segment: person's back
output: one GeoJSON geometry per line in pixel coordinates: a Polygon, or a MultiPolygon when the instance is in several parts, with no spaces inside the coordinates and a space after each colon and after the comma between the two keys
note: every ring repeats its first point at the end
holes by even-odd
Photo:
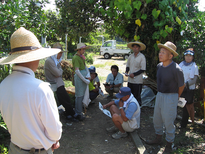
{"type": "Polygon", "coordinates": [[[51,126],[51,129],[58,129],[55,131],[60,133],[52,134],[48,131],[54,131],[47,129],[49,136],[50,140],[54,139],[62,133],[57,130],[61,128],[52,127],[52,121],[57,121],[59,116],[56,111],[55,114],[49,114],[50,110],[52,110],[56,105],[54,101],[50,101],[54,99],[52,92],[48,84],[42,81],[35,78],[33,71],[27,68],[18,66],[13,66],[14,72],[10,75],[4,80],[2,82],[0,86],[0,109],[5,122],[11,135],[11,140],[14,144],[18,144],[18,146],[24,149],[31,149],[32,147],[39,148],[43,148],[42,145],[43,143],[45,147],[49,148],[49,145],[53,142],[48,140],[44,140],[44,134],[45,129],[44,126],[51,126]],[[44,116],[44,122],[37,116],[44,116]],[[44,103],[49,103],[50,105],[48,106],[44,103]],[[23,70],[26,72],[19,72],[23,70]],[[8,103],[2,103],[6,101],[8,103]],[[45,141],[41,142],[43,140],[45,141]]]}
{"type": "Polygon", "coordinates": [[[58,142],[61,136],[62,130],[62,125],[59,120],[58,109],[54,97],[53,93],[48,83],[35,79],[35,74],[33,73],[37,70],[40,59],[42,59],[51,56],[60,52],[60,49],[52,49],[42,48],[38,40],[35,35],[31,32],[22,27],[13,33],[10,40],[11,44],[11,51],[9,55],[5,58],[0,59],[0,65],[9,64],[14,64],[12,74],[7,77],[1,82],[0,87],[0,111],[5,122],[11,135],[11,140],[9,150],[9,154],[21,154],[32,153],[36,152],[44,154],[45,153],[52,154],[54,150],[60,147],[59,142],[58,142]]]}

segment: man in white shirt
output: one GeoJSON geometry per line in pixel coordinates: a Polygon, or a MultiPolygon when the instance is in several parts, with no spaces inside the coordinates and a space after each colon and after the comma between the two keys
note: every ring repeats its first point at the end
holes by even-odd
{"type": "Polygon", "coordinates": [[[0,59],[0,64],[15,64],[13,67],[13,72],[2,81],[0,85],[0,110],[3,118],[7,126],[9,132],[11,136],[10,148],[9,149],[9,154],[28,154],[32,153],[47,154],[52,154],[54,150],[60,147],[59,140],[61,137],[62,129],[62,125],[59,120],[59,116],[58,111],[53,93],[48,83],[42,81],[35,78],[35,72],[39,64],[39,60],[56,54],[60,52],[60,49],[54,49],[42,48],[38,40],[35,35],[31,32],[22,27],[15,31],[12,35],[10,40],[11,46],[11,50],[10,55],[6,58],[0,59]]]}
{"type": "Polygon", "coordinates": [[[112,97],[113,95],[113,93],[118,93],[120,88],[123,86],[123,75],[117,71],[119,71],[119,69],[117,65],[112,65],[111,68],[111,72],[113,73],[108,74],[106,81],[106,83],[104,84],[106,92],[109,94],[108,97],[112,97]]]}
{"type": "Polygon", "coordinates": [[[146,68],[146,60],[145,56],[139,51],[142,51],[146,49],[146,46],[141,42],[137,41],[135,42],[131,42],[127,44],[128,47],[133,50],[133,54],[130,55],[127,61],[126,68],[126,76],[128,76],[128,86],[131,90],[132,93],[137,100],[140,105],[141,105],[141,95],[143,80],[143,73],[145,72],[146,68]],[[129,75],[128,73],[129,71],[129,75]]]}

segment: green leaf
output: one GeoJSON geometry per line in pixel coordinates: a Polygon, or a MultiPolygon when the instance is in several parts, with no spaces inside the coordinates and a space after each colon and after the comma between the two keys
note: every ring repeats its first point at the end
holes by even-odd
{"type": "Polygon", "coordinates": [[[173,29],[172,27],[168,27],[168,24],[167,26],[166,24],[165,29],[168,33],[171,33],[173,29]]]}
{"type": "Polygon", "coordinates": [[[181,25],[181,21],[179,17],[177,15],[176,20],[177,21],[179,25],[181,25]]]}
{"type": "Polygon", "coordinates": [[[167,35],[168,35],[166,31],[162,30],[160,30],[160,35],[165,38],[167,35]]]}
{"type": "Polygon", "coordinates": [[[89,3],[92,4],[93,2],[93,0],[90,0],[89,3]]]}
{"type": "Polygon", "coordinates": [[[152,36],[152,39],[155,40],[155,39],[158,40],[160,36],[159,32],[157,31],[158,32],[154,32],[152,36]]]}
{"type": "Polygon", "coordinates": [[[134,9],[135,7],[138,11],[139,10],[142,4],[141,1],[137,1],[133,2],[134,9]]]}
{"type": "Polygon", "coordinates": [[[152,10],[152,15],[154,16],[155,20],[159,15],[161,11],[160,10],[156,10],[156,8],[152,10]]]}
{"type": "Polygon", "coordinates": [[[145,20],[147,18],[147,14],[142,14],[141,19],[145,20]]]}
{"type": "Polygon", "coordinates": [[[125,7],[126,11],[132,11],[132,8],[130,4],[127,4],[125,7]]]}
{"type": "Polygon", "coordinates": [[[140,11],[137,11],[136,14],[136,18],[140,18],[141,16],[141,15],[140,11]]]}
{"type": "Polygon", "coordinates": [[[148,3],[152,2],[152,0],[146,0],[147,5],[148,3]]]}

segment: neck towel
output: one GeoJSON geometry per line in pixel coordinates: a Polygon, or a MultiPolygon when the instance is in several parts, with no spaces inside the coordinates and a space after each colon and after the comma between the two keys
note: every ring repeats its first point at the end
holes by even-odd
{"type": "Polygon", "coordinates": [[[133,97],[134,97],[132,93],[131,94],[128,100],[124,102],[124,103],[123,107],[126,108],[128,102],[129,103],[130,102],[133,97]]]}
{"type": "Polygon", "coordinates": [[[51,57],[54,61],[56,65],[57,66],[62,60],[62,55],[60,59],[57,59],[57,54],[52,56],[51,57]]]}

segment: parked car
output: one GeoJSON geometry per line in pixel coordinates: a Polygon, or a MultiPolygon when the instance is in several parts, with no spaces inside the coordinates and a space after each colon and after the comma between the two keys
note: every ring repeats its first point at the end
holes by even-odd
{"type": "Polygon", "coordinates": [[[105,59],[108,59],[112,57],[112,56],[119,57],[124,57],[124,59],[128,59],[129,56],[131,52],[130,51],[132,50],[128,49],[116,49],[116,40],[110,40],[105,42],[104,42],[101,47],[100,50],[102,57],[103,55],[105,59]]]}

